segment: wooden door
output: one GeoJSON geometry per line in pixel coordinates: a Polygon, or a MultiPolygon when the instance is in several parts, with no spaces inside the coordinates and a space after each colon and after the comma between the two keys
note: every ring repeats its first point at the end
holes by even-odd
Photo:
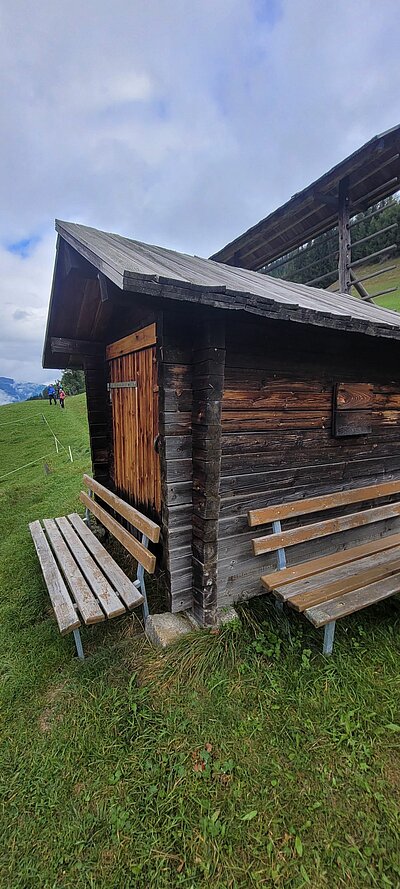
{"type": "Polygon", "coordinates": [[[106,352],[106,356],[109,366],[109,385],[112,411],[114,467],[114,482],[117,490],[135,504],[150,512],[154,511],[159,512],[161,504],[161,490],[159,457],[156,449],[158,432],[158,396],[156,342],[156,325],[153,324],[108,346],[106,352]]]}

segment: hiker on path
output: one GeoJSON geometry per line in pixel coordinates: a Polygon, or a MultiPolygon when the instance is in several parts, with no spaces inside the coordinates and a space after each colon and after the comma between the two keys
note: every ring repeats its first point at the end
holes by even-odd
{"type": "Polygon", "coordinates": [[[48,394],[50,406],[52,403],[53,400],[55,405],[56,403],[56,394],[55,389],[53,385],[49,385],[51,386],[48,386],[48,394]]]}
{"type": "Polygon", "coordinates": [[[64,408],[65,393],[63,389],[61,387],[58,394],[61,408],[65,409],[64,408]]]}

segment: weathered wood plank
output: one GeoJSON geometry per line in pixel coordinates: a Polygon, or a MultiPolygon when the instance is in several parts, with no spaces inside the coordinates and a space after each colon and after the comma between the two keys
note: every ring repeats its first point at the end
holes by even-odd
{"type": "Polygon", "coordinates": [[[386,578],[358,590],[345,594],[341,597],[324,603],[324,604],[308,609],[304,612],[305,616],[317,627],[323,626],[329,622],[342,618],[365,608],[386,598],[388,598],[400,592],[400,573],[390,578],[386,578]]]}
{"type": "Polygon", "coordinates": [[[109,360],[120,357],[150,346],[155,345],[156,341],[156,324],[154,323],[113,343],[109,344],[106,348],[106,360],[109,360]]]}
{"type": "Polygon", "coordinates": [[[84,473],[83,480],[88,488],[92,491],[132,525],[138,530],[146,535],[153,542],[158,542],[160,535],[160,526],[155,523],[129,504],[124,501],[114,493],[97,482],[92,478],[84,473]]]}
{"type": "Polygon", "coordinates": [[[381,521],[387,518],[400,515],[400,503],[394,503],[341,517],[330,519],[277,534],[273,534],[253,540],[253,550],[255,555],[273,551],[279,548],[293,545],[354,528],[381,521]]]}
{"type": "Polygon", "coordinates": [[[375,485],[366,486],[355,489],[337,492],[316,497],[299,500],[255,510],[250,510],[248,514],[248,525],[252,527],[271,522],[322,511],[345,505],[373,500],[395,494],[400,492],[400,479],[375,485]]]}
{"type": "Polygon", "coordinates": [[[66,517],[60,517],[55,520],[58,527],[75,560],[78,565],[99,602],[107,618],[112,618],[125,613],[125,606],[98,565],[84,545],[81,539],[72,526],[66,517]]]}
{"type": "Polygon", "coordinates": [[[103,546],[95,535],[90,530],[77,513],[68,514],[68,519],[71,524],[85,545],[86,549],[90,552],[128,609],[133,609],[143,603],[143,596],[103,546]]]}
{"type": "Polygon", "coordinates": [[[375,403],[375,394],[373,384],[369,383],[337,383],[335,394],[336,408],[339,410],[369,409],[374,407],[375,403]]]}
{"type": "Polygon", "coordinates": [[[56,525],[55,520],[51,520],[45,519],[43,523],[47,536],[67,583],[72,596],[76,603],[84,623],[89,624],[94,624],[105,620],[105,616],[98,602],[88,584],[82,574],[76,562],[56,525]]]}
{"type": "Polygon", "coordinates": [[[364,557],[400,546],[400,533],[376,539],[364,544],[317,558],[302,562],[279,571],[274,571],[260,578],[266,590],[270,592],[274,590],[283,591],[286,585],[292,582],[304,580],[326,570],[353,562],[357,562],[364,557]]]}
{"type": "Polygon", "coordinates": [[[82,625],[78,616],[59,569],[39,521],[35,521],[29,524],[29,528],[50,598],[61,635],[65,635],[82,625]]]}
{"type": "Polygon", "coordinates": [[[314,584],[312,588],[299,592],[299,586],[296,582],[297,594],[293,590],[290,596],[290,585],[284,587],[285,595],[289,594],[285,599],[291,607],[300,612],[314,606],[338,597],[348,592],[368,585],[373,582],[400,572],[400,552],[398,548],[380,557],[376,555],[367,559],[363,559],[355,565],[352,563],[335,571],[325,572],[330,576],[318,575],[313,578],[314,584]]]}
{"type": "Polygon", "coordinates": [[[101,507],[92,500],[83,490],[80,494],[80,500],[119,541],[144,568],[149,573],[154,573],[156,562],[156,556],[150,552],[101,507]]]}

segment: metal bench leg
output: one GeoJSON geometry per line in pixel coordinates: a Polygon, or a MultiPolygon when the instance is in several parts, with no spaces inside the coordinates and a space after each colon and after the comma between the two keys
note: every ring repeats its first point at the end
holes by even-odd
{"type": "Polygon", "coordinates": [[[275,597],[275,608],[278,613],[282,613],[283,612],[284,604],[283,600],[279,599],[280,598],[275,597]]]}
{"type": "Polygon", "coordinates": [[[85,658],[83,650],[81,638],[80,633],[78,629],[74,629],[73,632],[76,648],[78,657],[80,660],[84,660],[85,658]]]}
{"type": "MultiPolygon", "coordinates": [[[[149,616],[149,610],[146,589],[144,575],[144,568],[139,562],[138,564],[137,577],[135,585],[139,588],[142,594],[144,599],[143,604],[143,613],[144,621],[146,621],[149,616]]],[[[141,542],[144,547],[148,548],[149,538],[142,532],[141,542]]]]}
{"type": "Polygon", "coordinates": [[[146,589],[144,575],[144,570],[143,566],[139,565],[137,573],[137,578],[138,586],[142,594],[144,599],[143,604],[143,615],[145,622],[149,614],[149,610],[146,589]]]}
{"type": "Polygon", "coordinates": [[[331,655],[333,650],[334,639],[335,627],[336,621],[331,621],[325,625],[324,631],[323,654],[327,655],[331,655]]]}

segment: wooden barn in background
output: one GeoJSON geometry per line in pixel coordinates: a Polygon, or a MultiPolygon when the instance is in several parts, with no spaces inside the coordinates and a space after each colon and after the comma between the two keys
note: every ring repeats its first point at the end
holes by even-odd
{"type": "Polygon", "coordinates": [[[352,289],[365,301],[370,302],[399,288],[382,289],[372,295],[367,290],[371,279],[377,279],[391,268],[381,267],[360,277],[359,268],[367,262],[389,259],[399,248],[398,223],[382,224],[381,215],[385,209],[385,200],[400,190],[400,124],[389,130],[373,138],[263,219],[215,253],[211,258],[222,263],[257,271],[313,286],[326,287],[337,279],[337,292],[351,293],[352,289]],[[321,235],[325,235],[324,274],[317,271],[318,263],[316,250],[321,235]],[[363,221],[374,219],[373,229],[366,237],[362,230],[363,221]],[[368,245],[367,254],[360,259],[354,258],[354,251],[368,245]],[[376,245],[383,238],[386,243],[378,249],[376,245]],[[294,271],[292,260],[295,256],[297,261],[294,271]]]}
{"type": "MultiPolygon", "coordinates": [[[[58,242],[44,353],[46,368],[84,367],[94,477],[162,523],[162,562],[170,611],[192,610],[202,625],[214,624],[220,607],[261,594],[260,574],[276,563],[274,553],[255,558],[250,543],[252,535],[247,519],[249,509],[400,477],[400,315],[348,296],[320,290],[152,246],[76,224],[57,222],[58,242]]],[[[340,534],[296,548],[296,559],[304,559],[311,548],[319,552],[368,540],[371,525],[340,534]]],[[[400,520],[394,517],[382,524],[381,533],[389,531],[400,520]]]]}

